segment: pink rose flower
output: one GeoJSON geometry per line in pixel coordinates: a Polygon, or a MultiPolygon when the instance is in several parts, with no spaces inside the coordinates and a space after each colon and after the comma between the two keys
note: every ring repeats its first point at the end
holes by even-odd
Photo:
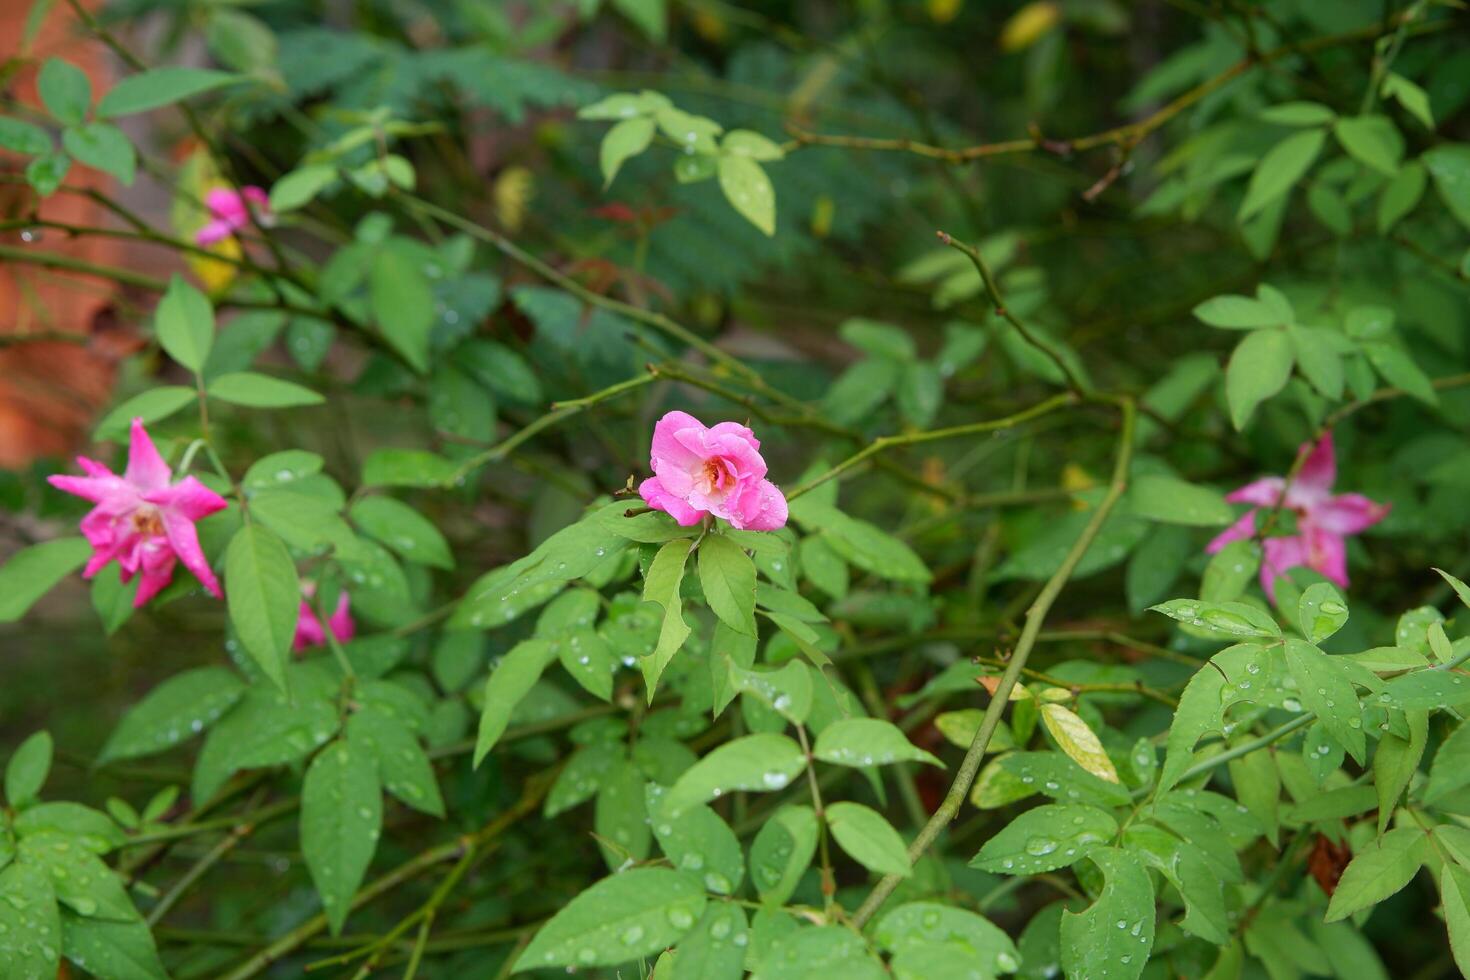
{"type": "Polygon", "coordinates": [[[80,529],[94,550],[82,574],[88,579],[116,558],[125,583],[141,572],[141,582],[133,603],[139,608],[171,582],[176,561],[181,561],[217,599],[223,595],[219,584],[200,547],[195,522],[228,506],[225,500],[191,476],[171,484],[172,473],[144,428],[141,418],[132,421],[128,461],[124,474],[119,477],[102,464],[81,456],[76,460],[87,476],[52,475],[48,481],[59,489],[97,504],[81,521],[80,529]]]}
{"type": "MultiPolygon", "coordinates": [[[[293,644],[293,649],[298,652],[326,643],[326,632],[313,606],[308,600],[315,594],[316,588],[313,583],[304,583],[302,590],[305,597],[300,606],[293,644]]],[[[326,626],[339,642],[345,643],[355,635],[355,623],[350,613],[350,600],[346,591],[341,591],[335,609],[328,618],[326,626]]]]}
{"type": "Polygon", "coordinates": [[[1250,539],[1256,532],[1255,518],[1259,508],[1274,509],[1285,493],[1284,507],[1296,513],[1297,534],[1266,538],[1263,543],[1264,556],[1260,572],[1263,589],[1274,600],[1274,581],[1292,567],[1309,566],[1342,588],[1349,586],[1344,540],[1383,520],[1390,505],[1377,503],[1360,494],[1331,494],[1336,475],[1335,453],[1332,435],[1328,432],[1315,447],[1303,443],[1298,452],[1306,457],[1289,487],[1282,477],[1267,477],[1249,483],[1226,496],[1229,501],[1256,505],[1208,545],[1207,552],[1214,554],[1233,541],[1250,539]]]}
{"type": "Polygon", "coordinates": [[[652,440],[650,465],[655,475],[640,484],[639,494],[652,508],[669,513],[681,526],[695,525],[707,514],[726,520],[736,529],[775,530],[785,525],[788,515],[787,502],[778,488],[765,478],[768,469],[759,451],[760,444],[749,428],[732,422],[722,422],[709,429],[688,413],[672,411],[656,422],[652,440]]]}
{"type": "Polygon", "coordinates": [[[213,219],[196,233],[196,243],[201,246],[212,245],[250,226],[251,222],[250,211],[254,212],[257,220],[268,225],[271,217],[268,205],[268,194],[258,186],[245,186],[238,193],[230,188],[214,188],[206,194],[204,202],[213,219]]]}

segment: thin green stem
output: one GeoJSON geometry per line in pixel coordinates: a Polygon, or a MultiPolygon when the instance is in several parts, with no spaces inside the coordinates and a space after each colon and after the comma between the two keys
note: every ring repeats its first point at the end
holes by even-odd
{"type": "MultiPolygon", "coordinates": [[[[942,803],[909,847],[910,862],[922,856],[955,817],[975,780],[992,736],[999,724],[1007,701],[1037,641],[1045,618],[1125,490],[1133,452],[1136,409],[1131,398],[1107,399],[1119,409],[1121,421],[1114,467],[1107,492],[1057,570],[1045,584],[1028,610],[1020,638],[988,706],[973,740],[942,803]]],[[[853,921],[860,928],[874,915],[903,879],[897,875],[886,875],[874,888],[854,915],[853,921]]]]}

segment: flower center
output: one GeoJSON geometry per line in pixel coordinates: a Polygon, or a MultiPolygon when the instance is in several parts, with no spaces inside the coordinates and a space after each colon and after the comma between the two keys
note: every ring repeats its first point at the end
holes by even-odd
{"type": "Polygon", "coordinates": [[[162,520],[157,509],[150,507],[141,507],[132,514],[131,521],[134,531],[145,537],[156,537],[165,534],[162,520]]]}
{"type": "Polygon", "coordinates": [[[700,477],[704,492],[708,494],[724,489],[729,482],[733,482],[733,476],[727,463],[723,460],[717,457],[705,460],[700,477]]]}

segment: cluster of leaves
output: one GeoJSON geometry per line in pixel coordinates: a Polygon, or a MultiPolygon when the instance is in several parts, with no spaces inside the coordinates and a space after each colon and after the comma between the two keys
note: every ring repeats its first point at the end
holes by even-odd
{"type": "MultiPolygon", "coordinates": [[[[192,6],[128,0],[89,31],[172,21],[156,61],[196,30],[219,69],[140,66],[97,98],[81,69],[55,58],[37,65],[40,107],[0,116],[0,146],[23,155],[38,228],[75,161],[129,184],[141,158],[174,180],[173,228],[157,228],[115,201],[132,236],[179,251],[197,280],[117,277],[159,297],[95,438],[115,442],[141,417],[179,478],[192,473],[231,505],[197,524],[204,555],[223,577],[223,604],[183,574],[140,613],[114,563],[92,578],[91,605],[122,662],[147,659],[148,688],[76,749],[96,748],[78,802],[41,802],[53,741],[39,731],[12,753],[0,818],[0,976],[51,980],[63,958],[100,980],[402,969],[408,978],[527,973],[794,980],[842,971],[861,979],[1373,976],[1470,966],[1470,637],[1462,634],[1466,396],[1470,144],[1454,135],[1470,103],[1463,25],[1433,5],[1255,3],[1167,21],[1171,52],[1124,94],[1111,88],[1133,14],[1109,3],[1029,3],[1004,20],[988,5],[765,5],[610,3],[365,5],[343,31],[306,3],[192,6]],[[637,502],[652,419],[671,407],[751,424],[790,509],[780,531],[738,530],[711,517],[687,527],[637,502]],[[1313,519],[1278,502],[1246,536],[1206,554],[1209,537],[1241,518],[1225,489],[1274,470],[1326,434],[1336,435],[1343,483],[1393,509],[1348,555],[1353,586],[1322,561],[1276,569],[1261,542],[1313,519]],[[217,246],[194,237],[207,192],[261,185],[270,204],[217,246]],[[191,134],[172,172],[112,119],[191,134]],[[346,596],[357,633],[297,650],[301,616],[326,619],[346,596]],[[644,67],[652,44],[661,72],[623,84],[608,63],[644,67]],[[996,37],[998,67],[975,67],[972,38],[996,37]],[[1029,137],[954,149],[1001,126],[1029,137]],[[1141,120],[1117,130],[1115,101],[1141,120]]],[[[0,484],[29,544],[0,563],[0,619],[43,637],[90,548],[28,474],[0,484]]],[[[65,271],[41,240],[4,254],[65,271]]]]}

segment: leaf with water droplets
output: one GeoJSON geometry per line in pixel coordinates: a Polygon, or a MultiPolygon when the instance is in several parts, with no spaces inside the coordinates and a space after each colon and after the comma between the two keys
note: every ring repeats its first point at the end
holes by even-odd
{"type": "Polygon", "coordinates": [[[1208,527],[1221,527],[1234,521],[1234,510],[1219,491],[1163,474],[1146,474],[1137,478],[1130,490],[1129,499],[1133,513],[1148,520],[1164,523],[1208,527]]]}
{"type": "Polygon", "coordinates": [[[168,975],[159,957],[149,928],[140,921],[121,921],[77,916],[64,909],[62,913],[62,948],[67,959],[99,980],[167,980],[168,975]]]}
{"type": "Polygon", "coordinates": [[[714,749],[683,774],[671,789],[665,802],[665,810],[672,815],[691,805],[703,803],[726,792],[738,790],[768,792],[785,788],[806,766],[806,755],[795,741],[784,735],[767,733],[750,735],[735,739],[714,749]]]}
{"type": "Polygon", "coordinates": [[[1375,702],[1375,706],[1412,710],[1455,708],[1470,701],[1470,677],[1455,671],[1431,668],[1414,671],[1389,680],[1375,702]]]}
{"type": "Polygon", "coordinates": [[[819,827],[814,811],[806,805],[788,805],[782,807],[763,824],[751,845],[749,859],[751,877],[762,902],[768,905],[781,905],[789,898],[810,864],[816,848],[819,827]]]}
{"type": "Polygon", "coordinates": [[[901,729],[889,722],[878,719],[852,718],[834,722],[826,727],[818,737],[813,751],[816,758],[829,763],[855,767],[888,764],[907,761],[923,762],[943,768],[943,763],[933,755],[913,745],[901,729]]]}
{"type": "Polygon", "coordinates": [[[307,770],[301,796],[301,848],[333,934],[339,933],[351,909],[351,903],[375,853],[382,823],[382,805],[376,761],[359,746],[348,740],[340,740],[320,751],[307,770]]]}
{"type": "Polygon", "coordinates": [[[140,757],[164,751],[196,735],[211,725],[235,704],[245,690],[245,685],[234,672],[222,667],[203,667],[177,674],[162,683],[126,713],[118,724],[99,755],[99,762],[140,757]]]}
{"type": "Polygon", "coordinates": [[[555,645],[561,664],[578,684],[590,693],[604,701],[611,701],[613,677],[619,663],[608,641],[593,628],[581,628],[565,634],[551,641],[555,645]]]}
{"type": "Polygon", "coordinates": [[[1046,804],[1026,811],[989,839],[969,864],[973,868],[1012,875],[1037,874],[1069,866],[1112,839],[1118,829],[1117,821],[1105,810],[1085,804],[1046,804]]]}
{"type": "Polygon", "coordinates": [[[1228,942],[1232,932],[1221,880],[1214,871],[1204,853],[1192,843],[1181,839],[1163,828],[1148,823],[1135,823],[1125,831],[1124,845],[1131,854],[1157,870],[1178,890],[1185,903],[1186,913],[1180,924],[1184,931],[1218,945],[1228,942]]]}
{"type": "Polygon", "coordinates": [[[1104,883],[1093,904],[1081,913],[1063,912],[1061,928],[1062,964],[1068,980],[1133,980],[1142,974],[1153,946],[1155,929],[1154,891],[1149,874],[1138,858],[1118,848],[1106,848],[1092,852],[1090,858],[1103,873],[1104,883]]]}
{"type": "Polygon", "coordinates": [[[728,684],[736,690],[755,697],[792,723],[799,724],[805,722],[811,709],[813,697],[812,669],[803,661],[792,659],[778,670],[755,668],[747,669],[731,661],[728,666],[728,684]]]}
{"type": "MultiPolygon", "coordinates": [[[[873,933],[874,940],[884,950],[899,955],[909,951],[944,949],[963,958],[953,960],[986,976],[1015,972],[1020,964],[1018,951],[1007,933],[979,914],[935,902],[912,902],[893,909],[879,921],[873,933]]],[[[926,975],[910,970],[911,975],[918,977],[926,975]]],[[[952,973],[954,977],[965,973],[952,973]]]]}
{"type": "Polygon", "coordinates": [[[28,863],[16,862],[0,870],[0,975],[10,980],[56,980],[61,940],[61,927],[54,889],[47,874],[40,868],[28,863]]]}
{"type": "Polygon", "coordinates": [[[443,569],[453,569],[454,561],[448,543],[433,523],[403,502],[387,496],[371,496],[357,500],[348,512],[352,520],[367,533],[408,561],[443,569]]]}
{"type": "Polygon", "coordinates": [[[538,932],[516,962],[516,971],[555,967],[582,969],[620,964],[650,956],[674,944],[694,927],[705,910],[707,900],[699,877],[660,867],[631,868],[596,882],[567,903],[538,932]]]}
{"type": "Polygon", "coordinates": [[[1286,642],[1286,659],[1292,676],[1296,681],[1301,702],[1322,721],[1331,735],[1360,763],[1364,761],[1366,748],[1362,722],[1362,708],[1355,689],[1342,665],[1310,643],[1288,638],[1286,642]]]}
{"type": "Polygon", "coordinates": [[[1242,637],[1279,638],[1281,633],[1280,627],[1268,614],[1255,606],[1241,602],[1210,602],[1182,599],[1176,599],[1150,607],[1152,611],[1159,612],[1182,623],[1220,635],[1242,637]]]}
{"type": "Polygon", "coordinates": [[[104,854],[123,842],[127,837],[115,821],[103,812],[67,800],[37,804],[17,814],[14,821],[14,831],[21,837],[44,833],[55,833],[68,836],[93,853],[104,854]]]}
{"type": "Polygon", "coordinates": [[[476,768],[498,741],[509,723],[512,711],[534,685],[544,670],[556,656],[555,649],[548,640],[533,639],[519,643],[508,652],[492,670],[485,686],[484,701],[473,762],[476,768]]]}
{"type": "Polygon", "coordinates": [[[44,869],[50,876],[57,900],[82,915],[127,920],[137,918],[137,913],[118,876],[92,852],[69,835],[46,832],[21,838],[18,847],[18,860],[44,869]]]}
{"type": "Polygon", "coordinates": [[[738,839],[728,825],[709,806],[688,807],[674,819],[666,819],[662,812],[662,799],[667,791],[654,783],[646,786],[646,805],[655,840],[675,867],[701,877],[708,892],[727,895],[735,892],[744,876],[744,855],[738,839]]]}
{"type": "Polygon", "coordinates": [[[577,750],[567,760],[547,794],[542,814],[549,819],[594,797],[607,777],[620,769],[626,751],[620,742],[596,742],[577,750]]]}
{"type": "Polygon", "coordinates": [[[1080,716],[1060,704],[1049,703],[1041,706],[1040,711],[1043,723],[1064,753],[1089,773],[1108,782],[1118,783],[1119,779],[1114,765],[1103,748],[1097,736],[1080,716]]]}
{"type": "Polygon", "coordinates": [[[833,836],[842,849],[864,866],[879,874],[894,874],[907,877],[912,871],[906,848],[902,838],[880,813],[864,805],[845,801],[831,804],[826,809],[826,821],[833,836]]]}
{"type": "Polygon", "coordinates": [[[593,828],[604,860],[610,870],[615,871],[631,863],[644,860],[650,852],[652,836],[646,802],[646,781],[636,767],[625,760],[621,760],[602,781],[595,802],[593,828]]]}
{"type": "Polygon", "coordinates": [[[297,623],[301,601],[301,589],[295,565],[285,545],[277,535],[261,524],[245,524],[232,538],[225,555],[225,583],[228,612],[240,642],[269,678],[284,689],[285,672],[297,623]]]}
{"type": "Polygon", "coordinates": [[[1320,643],[1341,629],[1348,619],[1348,608],[1339,591],[1331,583],[1319,582],[1306,587],[1299,601],[1298,616],[1301,627],[1309,643],[1320,643]]]}
{"type": "Polygon", "coordinates": [[[442,818],[445,814],[443,801],[431,763],[412,730],[399,719],[371,706],[365,706],[349,717],[346,728],[347,738],[376,760],[383,788],[409,806],[422,812],[442,818]]]}
{"type": "Polygon", "coordinates": [[[886,980],[887,974],[880,963],[870,954],[862,937],[854,930],[844,925],[794,929],[776,938],[757,969],[751,973],[752,980],[810,980],[814,977],[840,977],[844,980],[886,980]]]}
{"type": "MultiPolygon", "coordinates": [[[[694,930],[687,934],[679,944],[669,980],[738,980],[745,975],[744,962],[750,938],[746,914],[742,908],[732,903],[710,903],[694,930]]],[[[659,980],[665,980],[664,974],[660,971],[655,974],[659,980]]]]}
{"type": "Polygon", "coordinates": [[[997,760],[1001,769],[1018,780],[1030,792],[1038,792],[1062,802],[1088,803],[1106,807],[1128,805],[1132,799],[1129,790],[1119,783],[1105,780],[1085,770],[1069,757],[1054,751],[1010,752],[997,760]]]}
{"type": "Polygon", "coordinates": [[[237,770],[289,764],[302,758],[331,738],[340,723],[334,699],[336,686],[328,674],[304,664],[288,669],[292,694],[290,698],[275,687],[265,684],[252,685],[210,731],[196,762],[191,793],[197,802],[207,801],[237,770]]]}

